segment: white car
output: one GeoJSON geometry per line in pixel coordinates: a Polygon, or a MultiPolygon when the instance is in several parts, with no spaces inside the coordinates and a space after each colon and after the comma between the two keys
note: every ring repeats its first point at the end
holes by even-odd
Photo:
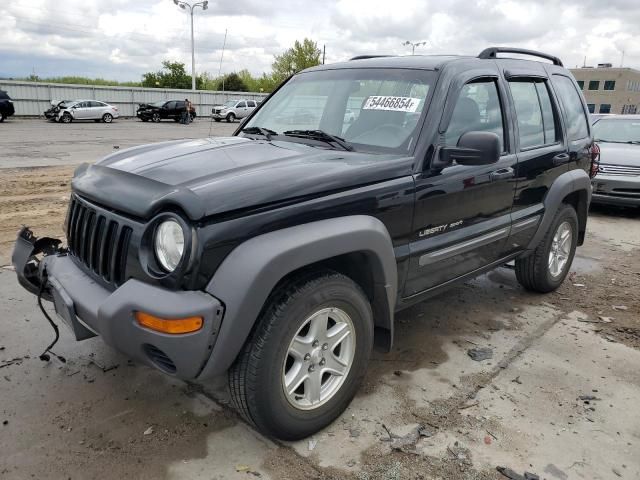
{"type": "Polygon", "coordinates": [[[240,99],[242,100],[231,100],[226,102],[222,105],[214,106],[212,110],[212,116],[215,121],[218,122],[225,118],[227,122],[231,122],[246,117],[257,107],[256,101],[252,100],[240,99]]]}
{"type": "Polygon", "coordinates": [[[54,106],[45,113],[45,117],[63,123],[69,123],[73,121],[86,120],[101,121],[105,123],[110,123],[119,116],[118,108],[103,102],[94,100],[77,100],[73,101],[63,101],[54,106]]]}

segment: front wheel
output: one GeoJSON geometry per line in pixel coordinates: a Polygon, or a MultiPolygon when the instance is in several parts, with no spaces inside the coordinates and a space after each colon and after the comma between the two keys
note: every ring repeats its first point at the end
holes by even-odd
{"type": "Polygon", "coordinates": [[[235,121],[236,117],[234,113],[229,113],[226,117],[226,121],[229,123],[231,123],[235,121]]]}
{"type": "Polygon", "coordinates": [[[570,269],[576,251],[578,235],[578,218],[575,210],[571,205],[562,204],[555,216],[547,232],[533,253],[524,258],[516,260],[515,265],[516,278],[520,284],[528,290],[542,293],[546,293],[556,290],[563,282],[570,269]]]}
{"type": "Polygon", "coordinates": [[[61,117],[60,122],[65,123],[71,123],[72,121],[72,117],[70,114],[66,113],[61,117]]]}
{"type": "Polygon", "coordinates": [[[365,373],[373,342],[373,324],[371,307],[365,294],[357,284],[344,275],[328,271],[305,275],[274,292],[256,327],[229,373],[229,383],[232,399],[239,412],[265,434],[286,440],[296,440],[309,436],[334,421],[346,408],[354,396],[365,373]]]}
{"type": "Polygon", "coordinates": [[[157,113],[153,113],[152,117],[151,118],[152,122],[157,123],[161,122],[160,121],[160,115],[157,113]]]}
{"type": "Polygon", "coordinates": [[[0,123],[2,123],[4,121],[5,117],[3,113],[1,111],[0,114],[0,123]]]}

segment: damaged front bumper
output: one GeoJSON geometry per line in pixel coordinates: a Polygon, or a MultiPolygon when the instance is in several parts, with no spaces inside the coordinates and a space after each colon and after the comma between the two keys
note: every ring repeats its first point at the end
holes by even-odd
{"type": "Polygon", "coordinates": [[[172,291],[133,279],[128,280],[115,290],[111,290],[96,281],[80,267],[73,256],[60,246],[61,240],[49,238],[36,238],[26,226],[19,232],[12,257],[19,283],[30,292],[52,302],[58,316],[73,332],[77,340],[82,340],[99,334],[107,344],[137,360],[183,379],[196,379],[211,354],[223,316],[223,307],[220,301],[205,292],[195,291],[172,291]],[[200,316],[203,320],[202,328],[194,332],[185,334],[164,334],[141,326],[135,319],[135,312],[142,312],[168,319],[200,316]]]}

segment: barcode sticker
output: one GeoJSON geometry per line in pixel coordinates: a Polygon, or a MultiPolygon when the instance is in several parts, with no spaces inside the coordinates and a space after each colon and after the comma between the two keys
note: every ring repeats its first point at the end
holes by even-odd
{"type": "Polygon", "coordinates": [[[408,112],[416,112],[420,102],[420,98],[391,96],[370,96],[365,102],[362,108],[364,110],[382,110],[408,112]]]}

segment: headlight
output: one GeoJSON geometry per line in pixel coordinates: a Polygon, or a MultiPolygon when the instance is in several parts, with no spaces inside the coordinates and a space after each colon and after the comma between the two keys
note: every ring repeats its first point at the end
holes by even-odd
{"type": "Polygon", "coordinates": [[[156,257],[161,266],[169,272],[175,271],[182,258],[184,250],[184,233],[180,224],[174,220],[166,220],[157,227],[154,240],[156,257]]]}

